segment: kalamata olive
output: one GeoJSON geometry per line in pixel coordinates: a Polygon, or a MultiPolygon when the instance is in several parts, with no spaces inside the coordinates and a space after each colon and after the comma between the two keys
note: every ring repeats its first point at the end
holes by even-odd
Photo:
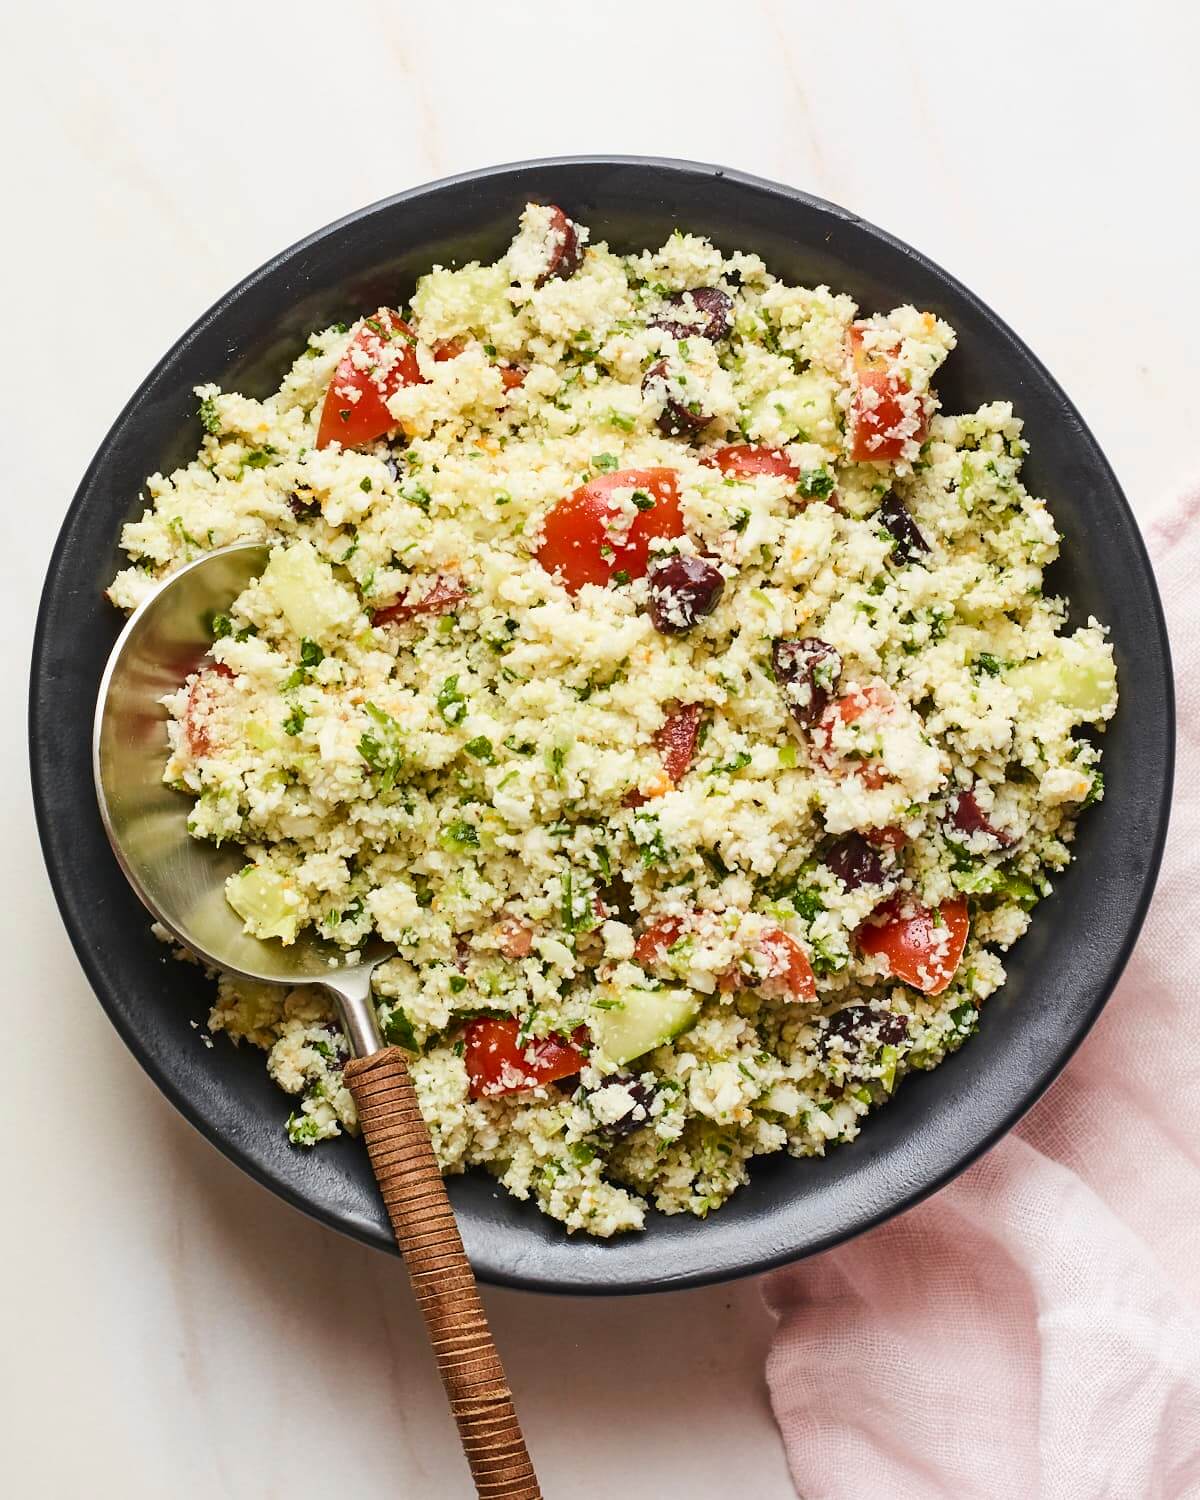
{"type": "Polygon", "coordinates": [[[972,789],[959,793],[951,798],[948,804],[949,820],[955,829],[969,836],[978,832],[989,835],[1002,847],[1011,847],[1016,841],[1011,834],[994,826],[979,804],[972,789]]]}
{"type": "Polygon", "coordinates": [[[654,1090],[648,1087],[638,1078],[615,1075],[604,1080],[603,1086],[618,1084],[629,1094],[631,1101],[628,1111],[613,1121],[600,1125],[597,1132],[612,1140],[618,1140],[650,1123],[650,1109],[656,1095],[654,1090]]]}
{"type": "Polygon", "coordinates": [[[674,294],[666,299],[674,315],[662,314],[652,320],[651,326],[662,329],[676,339],[700,336],[715,342],[727,336],[732,328],[732,303],[728,294],[719,288],[710,286],[696,288],[674,294]]]}
{"type": "Polygon", "coordinates": [[[649,612],[656,629],[667,635],[681,634],[692,628],[699,620],[714,610],[724,591],[725,580],[719,568],[707,559],[688,555],[675,555],[658,564],[649,576],[649,612]]]}
{"type": "Polygon", "coordinates": [[[583,253],[575,223],[556,205],[550,205],[551,218],[548,239],[549,256],[546,269],[538,278],[535,285],[540,288],[552,279],[566,279],[572,276],[582,263],[583,253]]]}
{"type": "Polygon", "coordinates": [[[776,679],[781,688],[785,704],[797,724],[808,729],[821,718],[836,687],[842,665],[840,656],[835,648],[819,638],[810,637],[799,639],[777,639],[773,646],[773,663],[776,679]]]}
{"type": "Polygon", "coordinates": [[[699,404],[689,405],[674,395],[668,381],[668,365],[665,359],[657,362],[647,371],[642,383],[643,393],[663,399],[663,408],[657,419],[657,425],[664,435],[673,437],[690,436],[705,427],[711,420],[710,414],[699,408],[699,404]]]}
{"type": "Polygon", "coordinates": [[[839,1010],[825,1019],[825,1028],[821,1038],[822,1050],[826,1050],[830,1038],[836,1036],[846,1040],[875,1045],[898,1045],[908,1038],[908,1022],[905,1017],[880,1006],[853,1004],[839,1010]]]}
{"type": "Polygon", "coordinates": [[[826,853],[824,863],[842,882],[848,890],[854,890],[868,884],[882,884],[886,877],[884,864],[880,855],[860,832],[851,832],[836,841],[826,853]]]}
{"type": "Polygon", "coordinates": [[[889,492],[882,502],[877,513],[880,522],[895,541],[893,551],[896,558],[903,563],[911,563],[918,554],[928,554],[931,549],[903,502],[894,493],[889,492]]]}
{"type": "Polygon", "coordinates": [[[638,914],[631,886],[624,876],[617,875],[607,884],[602,887],[600,893],[606,909],[623,922],[630,923],[636,920],[638,914]]]}

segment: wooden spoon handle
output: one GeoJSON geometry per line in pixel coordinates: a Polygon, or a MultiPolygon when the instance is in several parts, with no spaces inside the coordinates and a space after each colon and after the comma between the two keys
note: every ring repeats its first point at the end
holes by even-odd
{"type": "Polygon", "coordinates": [[[371,1163],[427,1329],[478,1494],[488,1500],[541,1500],[541,1493],[525,1444],[501,1360],[497,1353],[402,1050],[391,1047],[347,1063],[343,1075],[355,1101],[371,1163]]]}

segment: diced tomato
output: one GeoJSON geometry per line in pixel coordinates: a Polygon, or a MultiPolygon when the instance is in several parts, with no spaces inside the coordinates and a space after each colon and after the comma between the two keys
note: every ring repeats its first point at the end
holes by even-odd
{"type": "Polygon", "coordinates": [[[736,478],[750,477],[765,474],[785,477],[791,480],[797,479],[800,473],[781,449],[747,444],[722,446],[702,461],[707,465],[718,468],[724,475],[736,478]]]}
{"type": "Polygon", "coordinates": [[[470,1083],[469,1091],[472,1098],[491,1097],[528,1090],[578,1073],[585,1059],[580,1047],[587,1042],[586,1028],[579,1028],[569,1041],[554,1035],[521,1043],[518,1039],[519,1027],[515,1019],[478,1018],[468,1023],[465,1029],[464,1059],[470,1083]]]}
{"type": "Polygon", "coordinates": [[[758,949],[765,959],[765,973],[754,986],[767,997],[806,1002],[815,1001],[817,993],[815,977],[808,958],[799,942],[781,929],[769,929],[759,938],[758,949]]]}
{"type": "Polygon", "coordinates": [[[668,949],[679,939],[684,927],[684,919],[677,917],[664,917],[655,920],[642,932],[635,943],[634,956],[636,962],[643,968],[652,968],[664,962],[668,949]]]}
{"type": "Polygon", "coordinates": [[[337,440],[344,447],[354,447],[380,438],[396,425],[386,406],[387,399],[404,386],[422,383],[411,329],[394,311],[381,307],[373,317],[362,320],[335,371],[322,410],[316,446],[322,449],[337,440]]]}
{"type": "MultiPolygon", "coordinates": [[[[469,345],[469,340],[462,335],[433,344],[432,349],[435,362],[444,362],[455,359],[465,352],[469,345]]],[[[522,368],[510,365],[497,365],[504,391],[509,391],[522,385],[527,372],[522,368]]]]}
{"type": "Polygon", "coordinates": [[[212,744],[208,721],[213,705],[212,693],[216,684],[214,679],[233,679],[236,674],[225,663],[209,663],[197,673],[189,687],[181,722],[188,750],[195,759],[209,754],[212,744]]]}
{"type": "Polygon", "coordinates": [[[404,595],[392,604],[374,612],[372,620],[373,625],[381,625],[393,621],[406,621],[423,614],[445,614],[451,611],[469,595],[461,579],[448,575],[437,577],[428,589],[410,602],[411,595],[404,595]]]}
{"type": "Polygon", "coordinates": [[[945,990],[952,980],[961,960],[969,930],[968,902],[963,898],[956,898],[935,909],[907,902],[896,896],[878,908],[856,931],[856,941],[863,954],[884,957],[891,976],[927,994],[935,995],[945,990]]]}
{"type": "Polygon", "coordinates": [[[637,789],[630,791],[623,799],[623,806],[636,808],[645,804],[651,797],[662,794],[680,781],[690,768],[694,759],[703,711],[702,704],[685,704],[669,713],[654,737],[654,743],[659,752],[665,780],[648,795],[637,789]]]}
{"type": "Polygon", "coordinates": [[[886,848],[897,851],[904,847],[908,840],[904,830],[893,825],[866,830],[864,837],[868,843],[879,848],[886,848]]]}
{"type": "Polygon", "coordinates": [[[927,419],[923,409],[918,414],[918,426],[911,427],[911,401],[904,401],[910,390],[908,380],[897,372],[883,354],[864,349],[863,325],[853,324],[850,330],[851,357],[856,387],[850,414],[851,458],[855,461],[893,461],[903,456],[906,443],[911,439],[920,442],[925,434],[927,419]]]}
{"type": "Polygon", "coordinates": [[[895,699],[884,684],[870,684],[862,689],[857,689],[830,703],[813,729],[812,740],[816,757],[828,770],[855,771],[868,789],[878,789],[890,780],[888,773],[877,761],[840,760],[832,739],[839,723],[850,725],[872,708],[884,716],[895,707],[895,699]]]}
{"type": "Polygon", "coordinates": [[[660,754],[664,770],[673,783],[678,783],[690,768],[695,755],[703,709],[703,704],[683,704],[669,713],[663,724],[654,736],[654,743],[660,754]]]}
{"type": "Polygon", "coordinates": [[[552,507],[543,523],[543,540],[536,556],[546,571],[558,574],[572,594],[588,583],[606,586],[619,571],[638,579],[648,571],[650,539],[679,537],[684,530],[675,471],[669,468],[618,471],[597,476],[552,507]],[[615,524],[624,517],[610,497],[615,490],[638,490],[652,502],[638,511],[628,526],[615,524]]]}
{"type": "Polygon", "coordinates": [[[495,932],[498,948],[504,956],[514,961],[526,957],[531,953],[533,944],[533,930],[530,924],[518,918],[509,916],[499,923],[495,932]]]}

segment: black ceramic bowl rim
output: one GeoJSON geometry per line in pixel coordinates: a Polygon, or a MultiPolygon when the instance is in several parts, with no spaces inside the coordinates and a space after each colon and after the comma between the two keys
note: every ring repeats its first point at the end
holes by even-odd
{"type": "Polygon", "coordinates": [[[1030,932],[1009,956],[1010,982],[988,1002],[979,1034],[931,1074],[910,1077],[855,1141],[818,1160],[760,1159],[735,1197],[707,1220],[649,1214],[646,1232],[603,1242],[567,1235],[528,1204],[518,1204],[480,1172],[450,1181],[468,1252],[482,1280],[540,1291],[615,1293],[682,1287],[758,1272],[831,1247],[909,1208],[949,1181],[1004,1134],[1052,1082],[1098,1016],[1131,952],[1153,889],[1167,828],[1174,748],[1174,710],[1167,634],[1149,562],[1129,506],[1089,429],[1043,365],[980,299],[918,252],[840,208],[793,189],[707,164],[625,157],[584,157],[525,162],[468,173],[401,193],[321,229],[263,265],[200,318],[151,372],[117,419],[84,477],[57,540],[37,620],[31,681],[30,746],[37,822],[55,895],[81,964],[117,1031],[171,1102],[229,1158],[293,1205],[368,1244],[394,1249],[360,1144],[345,1139],[306,1153],[287,1145],[281,1126],[286,1105],[252,1048],[204,1050],[192,1025],[205,1017],[208,995],[202,979],[166,958],[112,859],[99,824],[87,766],[94,689],[120,620],[98,597],[117,563],[117,534],[147,473],[185,460],[199,441],[191,385],[239,370],[265,394],[301,345],[314,308],[340,301],[349,315],[411,280],[440,247],[443,260],[498,252],[525,197],[559,202],[623,248],[655,243],[677,222],[733,248],[756,250],[788,279],[822,277],[870,307],[911,300],[949,318],[961,337],[940,383],[948,411],[961,385],[965,399],[1014,399],[1034,448],[1026,471],[1066,528],[1065,584],[1075,606],[1112,624],[1123,700],[1106,742],[1107,798],[1081,823],[1076,862],[1037,912],[1030,932]]]}

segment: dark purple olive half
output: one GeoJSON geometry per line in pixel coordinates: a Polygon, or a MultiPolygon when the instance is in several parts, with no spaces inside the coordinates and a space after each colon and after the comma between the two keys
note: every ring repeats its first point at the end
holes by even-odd
{"type": "Polygon", "coordinates": [[[931,549],[903,502],[890,491],[881,504],[877,513],[879,520],[894,541],[893,553],[898,560],[904,563],[912,563],[920,554],[928,554],[931,549]]]}
{"type": "Polygon", "coordinates": [[[724,591],[725,579],[719,568],[708,559],[689,555],[675,555],[660,563],[651,573],[649,579],[649,612],[656,629],[667,635],[683,634],[715,609],[724,591]]]}
{"type": "Polygon", "coordinates": [[[803,728],[811,728],[822,716],[837,685],[842,665],[840,656],[835,648],[818,637],[796,639],[777,639],[773,645],[773,666],[777,682],[781,688],[785,704],[796,723],[803,728]]]}
{"type": "Polygon", "coordinates": [[[700,287],[674,294],[666,300],[673,314],[661,314],[652,320],[651,325],[669,333],[675,339],[700,336],[715,342],[728,336],[732,326],[732,302],[728,294],[716,287],[700,287]]]}

